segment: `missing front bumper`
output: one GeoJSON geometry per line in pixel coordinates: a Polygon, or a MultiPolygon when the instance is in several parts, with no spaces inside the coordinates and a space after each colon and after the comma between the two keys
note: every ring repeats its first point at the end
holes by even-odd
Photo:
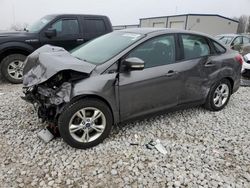
{"type": "Polygon", "coordinates": [[[21,97],[24,100],[32,104],[37,112],[38,113],[38,117],[42,119],[43,122],[46,121],[53,123],[57,123],[57,118],[63,106],[70,101],[71,95],[71,87],[72,89],[71,83],[67,82],[64,82],[61,86],[57,88],[53,88],[47,87],[44,85],[23,88],[23,93],[26,95],[21,97]]]}

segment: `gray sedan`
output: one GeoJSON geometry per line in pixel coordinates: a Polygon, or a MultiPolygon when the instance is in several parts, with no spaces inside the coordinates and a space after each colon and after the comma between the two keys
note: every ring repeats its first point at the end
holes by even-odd
{"type": "Polygon", "coordinates": [[[227,104],[232,94],[238,90],[240,83],[240,76],[242,64],[242,57],[236,52],[226,48],[212,38],[202,34],[184,31],[165,29],[138,28],[113,32],[98,38],[73,50],[70,53],[59,47],[47,46],[42,47],[28,57],[24,71],[24,99],[34,104],[38,112],[38,116],[44,120],[58,126],[61,137],[72,147],[84,149],[95,146],[103,141],[108,136],[113,125],[140,117],[163,112],[169,109],[177,109],[185,107],[202,105],[209,110],[216,111],[223,109],[227,104]]]}

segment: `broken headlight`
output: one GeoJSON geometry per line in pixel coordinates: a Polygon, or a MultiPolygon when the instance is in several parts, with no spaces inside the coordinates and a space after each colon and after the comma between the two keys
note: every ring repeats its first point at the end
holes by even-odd
{"type": "Polygon", "coordinates": [[[32,87],[23,87],[22,90],[24,94],[30,93],[34,90],[34,86],[30,86],[32,87]]]}

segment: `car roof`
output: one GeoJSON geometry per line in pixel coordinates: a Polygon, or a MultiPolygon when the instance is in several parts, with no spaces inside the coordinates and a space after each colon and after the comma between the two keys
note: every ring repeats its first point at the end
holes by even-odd
{"type": "Polygon", "coordinates": [[[79,16],[94,17],[107,17],[103,15],[99,15],[85,14],[49,14],[51,15],[46,15],[49,16],[59,17],[62,16],[79,16]]]}
{"type": "Polygon", "coordinates": [[[225,36],[234,37],[238,36],[242,36],[243,35],[235,34],[221,34],[216,36],[222,36],[220,37],[225,36]]]}
{"type": "Polygon", "coordinates": [[[205,36],[211,38],[213,37],[204,33],[192,31],[178,29],[166,28],[148,28],[144,27],[146,28],[132,28],[120,30],[116,30],[119,32],[137,33],[139,34],[150,35],[162,34],[175,33],[182,33],[193,34],[205,36]]]}

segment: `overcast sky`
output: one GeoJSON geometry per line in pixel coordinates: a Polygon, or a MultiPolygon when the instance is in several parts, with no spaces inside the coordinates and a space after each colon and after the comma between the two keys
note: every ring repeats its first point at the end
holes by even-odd
{"type": "Polygon", "coordinates": [[[139,24],[139,18],[147,17],[171,15],[176,14],[197,13],[218,14],[228,17],[239,16],[243,14],[250,15],[250,0],[0,0],[0,30],[7,29],[14,23],[26,23],[30,24],[41,17],[47,14],[58,13],[70,13],[93,14],[101,14],[109,16],[113,25],[132,24],[139,24]]]}

